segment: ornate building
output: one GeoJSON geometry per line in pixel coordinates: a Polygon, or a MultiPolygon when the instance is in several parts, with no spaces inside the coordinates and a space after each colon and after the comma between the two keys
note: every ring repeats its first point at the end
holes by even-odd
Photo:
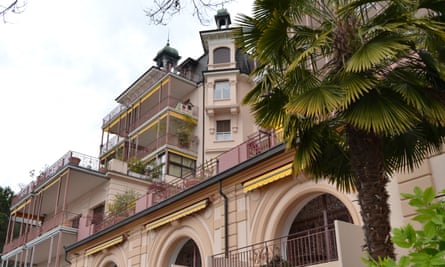
{"type": "MultiPolygon", "coordinates": [[[[157,65],[149,69],[117,97],[118,106],[103,119],[102,139],[99,159],[74,152],[69,152],[43,172],[14,199],[1,266],[74,266],[78,267],[153,266],[227,267],[232,266],[361,266],[363,240],[359,207],[355,195],[342,192],[326,182],[315,182],[303,174],[292,175],[293,151],[286,151],[279,131],[263,131],[256,126],[247,106],[241,104],[242,98],[254,85],[249,75],[254,66],[252,61],[235,48],[229,12],[222,8],[215,17],[217,29],[199,32],[205,53],[198,59],[187,58],[179,64],[179,52],[168,44],[153,58],[157,65]]],[[[413,213],[398,192],[409,192],[415,185],[444,188],[445,184],[438,179],[444,172],[444,154],[431,156],[415,173],[395,175],[390,186],[393,227],[408,222],[413,213]]]]}

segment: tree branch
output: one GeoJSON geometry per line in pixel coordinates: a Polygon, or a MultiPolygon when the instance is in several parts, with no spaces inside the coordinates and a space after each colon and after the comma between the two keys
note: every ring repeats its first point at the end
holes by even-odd
{"type": "Polygon", "coordinates": [[[8,22],[7,21],[6,17],[8,13],[12,13],[17,14],[22,13],[26,4],[26,3],[24,0],[21,4],[19,0],[13,0],[13,1],[6,5],[1,5],[0,3],[0,17],[2,17],[4,23],[8,22]]]}
{"type": "Polygon", "coordinates": [[[186,8],[185,2],[190,1],[192,5],[193,10],[192,15],[197,17],[197,18],[202,25],[208,25],[210,21],[207,12],[209,10],[215,10],[218,6],[222,6],[227,3],[234,1],[235,0],[168,0],[154,0],[152,7],[145,11],[146,15],[149,17],[150,21],[156,25],[166,25],[172,17],[176,15],[186,8]]]}

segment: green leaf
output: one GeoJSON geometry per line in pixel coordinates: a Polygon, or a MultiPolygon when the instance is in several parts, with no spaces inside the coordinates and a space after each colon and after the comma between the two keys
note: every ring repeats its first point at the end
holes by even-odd
{"type": "Polygon", "coordinates": [[[432,187],[428,187],[428,189],[427,187],[423,193],[423,200],[425,204],[430,204],[433,200],[435,197],[435,191],[432,187]]]}
{"type": "Polygon", "coordinates": [[[431,261],[431,265],[436,266],[445,266],[445,251],[441,251],[432,257],[431,261]]]}
{"type": "Polygon", "coordinates": [[[393,229],[393,233],[392,240],[395,244],[403,248],[410,248],[416,241],[416,233],[412,225],[409,224],[402,228],[397,228],[393,229]]]}

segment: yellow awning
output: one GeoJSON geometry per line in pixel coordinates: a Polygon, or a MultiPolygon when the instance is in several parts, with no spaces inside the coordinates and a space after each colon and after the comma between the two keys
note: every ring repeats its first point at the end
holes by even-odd
{"type": "Polygon", "coordinates": [[[124,238],[124,236],[122,235],[117,237],[102,243],[98,245],[93,247],[86,250],[86,256],[91,255],[102,250],[123,242],[124,238]]]}
{"type": "Polygon", "coordinates": [[[145,226],[145,230],[148,231],[159,227],[168,223],[186,216],[190,214],[194,213],[207,207],[208,203],[208,199],[205,199],[179,211],[173,213],[150,223],[145,226]]]}
{"type": "Polygon", "coordinates": [[[30,200],[32,199],[28,199],[13,210],[9,213],[12,215],[13,215],[17,212],[23,208],[32,201],[30,200]]]}
{"type": "Polygon", "coordinates": [[[255,189],[283,178],[288,176],[292,174],[292,163],[287,164],[281,167],[271,171],[258,177],[248,181],[243,184],[243,191],[246,193],[255,189]]]}

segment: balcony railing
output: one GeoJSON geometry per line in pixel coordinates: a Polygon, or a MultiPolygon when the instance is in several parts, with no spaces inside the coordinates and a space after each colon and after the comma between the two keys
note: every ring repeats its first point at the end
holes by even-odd
{"type": "MultiPolygon", "coordinates": [[[[282,136],[281,132],[273,132],[269,133],[261,132],[238,146],[224,153],[213,159],[208,160],[198,167],[192,172],[180,178],[168,179],[164,181],[158,180],[153,180],[148,187],[147,194],[136,201],[136,206],[129,209],[116,216],[108,216],[93,225],[89,219],[85,219],[85,223],[80,223],[86,226],[80,230],[79,240],[108,227],[136,213],[163,201],[213,176],[240,163],[261,153],[266,151],[275,146],[282,143],[282,136]]],[[[165,137],[154,142],[143,150],[139,150],[137,157],[142,158],[152,152],[157,148],[167,143],[165,137]]],[[[173,135],[168,140],[177,140],[173,135]]],[[[178,144],[169,142],[169,144],[178,144]]]]}
{"type": "Polygon", "coordinates": [[[337,245],[335,237],[335,230],[333,226],[313,229],[287,236],[255,244],[234,250],[229,251],[227,255],[223,253],[212,256],[212,267],[261,267],[272,267],[305,266],[329,262],[338,260],[337,249],[337,245]]]}
{"type": "Polygon", "coordinates": [[[72,164],[77,165],[81,167],[90,169],[95,170],[99,170],[99,159],[94,157],[73,151],[69,151],[53,164],[51,166],[47,167],[37,176],[36,180],[29,184],[24,188],[13,198],[12,202],[12,206],[18,203],[36,189],[36,188],[45,183],[49,180],[61,169],[67,165],[72,164]],[[80,163],[74,163],[73,159],[80,160],[80,163]]]}
{"type": "Polygon", "coordinates": [[[80,215],[72,212],[66,211],[62,211],[52,216],[45,217],[43,221],[29,221],[33,223],[26,225],[30,228],[24,233],[15,238],[10,242],[6,242],[4,246],[3,253],[6,253],[20,246],[21,246],[47,232],[60,226],[63,226],[77,229],[79,225],[79,221],[80,215]]]}

